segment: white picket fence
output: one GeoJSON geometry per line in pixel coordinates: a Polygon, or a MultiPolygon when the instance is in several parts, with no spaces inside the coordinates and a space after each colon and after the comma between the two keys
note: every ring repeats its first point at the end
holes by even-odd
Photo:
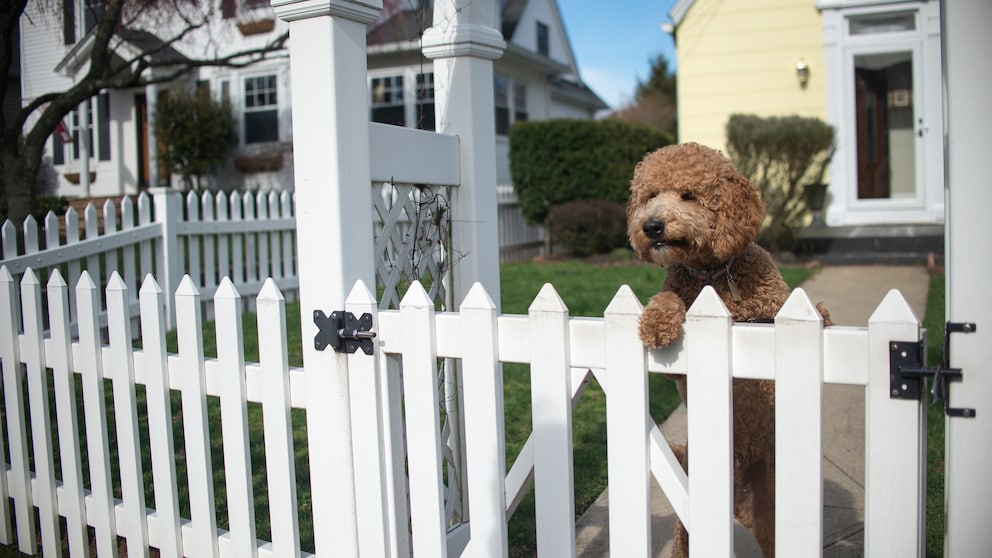
{"type": "MultiPolygon", "coordinates": [[[[866,555],[919,555],[920,534],[905,536],[904,525],[920,525],[922,426],[920,402],[889,399],[889,341],[918,339],[919,325],[899,292],[889,292],[865,327],[822,327],[818,312],[798,288],[771,325],[735,324],[713,290],[706,289],[688,312],[684,337],[669,349],[645,351],[636,334],[641,305],[628,287],[621,287],[601,319],[573,317],[550,284],[530,305],[529,315],[499,315],[481,284],[474,287],[456,312],[439,313],[419,283],[413,283],[397,310],[378,311],[374,295],[359,281],[346,304],[348,312],[373,314],[376,353],[348,355],[355,462],[358,539],[363,556],[506,556],[507,520],[532,479],[535,487],[539,555],[575,556],[571,412],[592,377],[606,391],[610,501],[610,546],[613,556],[649,556],[652,536],[649,501],[653,476],[689,530],[693,555],[728,556],[733,552],[731,387],[734,379],[768,379],[777,384],[777,552],[784,556],[817,556],[822,551],[822,384],[852,384],[866,387],[866,555]],[[461,362],[469,522],[450,526],[445,509],[437,380],[440,357],[461,362]],[[687,477],[648,414],[647,374],[688,374],[690,469],[687,477]],[[504,457],[502,363],[530,364],[533,432],[509,470],[504,457]]],[[[0,543],[17,543],[21,551],[34,554],[39,537],[44,556],[58,556],[64,536],[72,556],[88,556],[87,528],[92,526],[98,555],[111,555],[118,536],[126,540],[129,557],[155,547],[165,556],[301,556],[300,522],[310,520],[298,501],[291,410],[306,407],[304,373],[287,365],[285,300],[273,280],[266,280],[257,297],[259,363],[244,363],[241,296],[226,278],[216,289],[217,358],[204,358],[199,291],[187,276],[174,295],[179,327],[177,355],[165,352],[165,293],[150,276],[139,290],[141,349],[132,349],[129,288],[115,272],[106,288],[108,341],[99,335],[99,289],[86,271],[73,289],[53,270],[45,295],[34,271],[26,270],[19,286],[5,267],[0,269],[0,361],[3,377],[6,475],[0,475],[0,500],[13,499],[13,517],[0,505],[0,543]],[[249,441],[248,406],[262,404],[271,541],[258,540],[249,441]],[[171,393],[180,397],[190,517],[181,517],[174,432],[171,393]],[[146,500],[138,417],[147,415],[154,502],[146,500]],[[228,530],[218,529],[214,469],[225,469],[228,530]],[[211,462],[210,439],[221,429],[224,463],[211,462]],[[206,412],[209,397],[220,398],[221,424],[210,424],[206,412]],[[68,329],[70,289],[75,291],[78,336],[68,329]],[[108,443],[108,425],[115,425],[116,449],[108,443]],[[112,384],[112,413],[106,399],[105,381],[112,384]],[[88,482],[84,482],[82,455],[87,455],[88,482]],[[119,487],[113,487],[111,470],[119,470],[119,487]]],[[[332,505],[340,495],[308,485],[311,505],[332,505]]],[[[308,437],[311,448],[327,436],[311,422],[308,437]]]]}

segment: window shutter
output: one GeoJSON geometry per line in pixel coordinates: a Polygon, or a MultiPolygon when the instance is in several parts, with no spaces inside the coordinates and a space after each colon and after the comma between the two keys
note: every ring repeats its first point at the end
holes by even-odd
{"type": "Polygon", "coordinates": [[[237,4],[236,0],[223,0],[221,5],[223,18],[227,19],[232,18],[236,16],[237,8],[237,4]]]}
{"type": "Polygon", "coordinates": [[[73,44],[76,42],[75,23],[75,0],[63,0],[62,4],[63,26],[63,34],[64,44],[73,44]]]}
{"type": "Polygon", "coordinates": [[[111,158],[110,138],[109,95],[106,91],[98,96],[97,108],[98,144],[98,157],[100,161],[109,161],[111,158]]]}

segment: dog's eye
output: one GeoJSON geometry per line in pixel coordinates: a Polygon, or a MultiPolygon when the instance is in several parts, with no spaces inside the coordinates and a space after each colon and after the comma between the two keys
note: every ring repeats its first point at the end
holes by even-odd
{"type": "Polygon", "coordinates": [[[681,200],[686,201],[691,201],[696,199],[694,194],[692,192],[686,191],[681,193],[681,200]]]}

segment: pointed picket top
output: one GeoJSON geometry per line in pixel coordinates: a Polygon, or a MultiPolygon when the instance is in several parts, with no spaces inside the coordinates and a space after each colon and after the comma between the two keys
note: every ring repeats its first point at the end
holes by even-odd
{"type": "Polygon", "coordinates": [[[687,317],[701,318],[708,317],[715,317],[730,318],[731,314],[722,301],[712,286],[707,285],[700,293],[693,304],[687,311],[687,317]]]}
{"type": "Polygon", "coordinates": [[[400,302],[400,308],[408,307],[411,308],[424,308],[428,307],[433,308],[434,304],[423,287],[419,280],[413,282],[400,302]]]}
{"type": "Polygon", "coordinates": [[[891,289],[869,318],[868,323],[870,325],[874,323],[899,323],[914,322],[918,323],[919,321],[912,309],[900,292],[896,289],[891,289]]]}
{"type": "Polygon", "coordinates": [[[488,310],[496,310],[495,304],[481,282],[475,282],[464,298],[460,306],[461,312],[467,309],[488,310]]]}
{"type": "Polygon", "coordinates": [[[809,299],[804,290],[800,288],[796,288],[791,294],[778,313],[775,318],[776,321],[781,320],[812,322],[822,321],[822,316],[809,299]]]}
{"type": "Polygon", "coordinates": [[[346,304],[370,305],[375,305],[377,302],[375,298],[363,280],[359,279],[355,283],[352,289],[346,298],[346,304]]]}
{"type": "Polygon", "coordinates": [[[47,284],[48,288],[53,289],[66,288],[67,284],[58,268],[53,268],[47,284]]]}
{"type": "Polygon", "coordinates": [[[200,197],[200,204],[202,211],[202,216],[203,220],[213,220],[215,212],[215,201],[213,195],[208,191],[204,191],[200,197]]]}
{"type": "Polygon", "coordinates": [[[97,219],[97,212],[96,208],[92,203],[88,203],[84,210],[84,217],[87,222],[93,222],[93,220],[97,219]]]}
{"type": "Polygon", "coordinates": [[[76,284],[76,288],[77,292],[83,290],[95,290],[97,287],[91,276],[87,270],[83,270],[76,284]]]}
{"type": "Polygon", "coordinates": [[[145,277],[139,290],[139,295],[151,294],[152,295],[158,295],[162,294],[162,289],[150,272],[145,277]]]}
{"type": "Polygon", "coordinates": [[[604,312],[604,316],[611,315],[632,315],[639,316],[643,310],[643,306],[633,291],[628,285],[624,284],[618,290],[604,312]]]}
{"type": "Polygon", "coordinates": [[[568,308],[554,287],[551,283],[545,283],[531,304],[528,309],[529,313],[539,312],[560,313],[568,313],[568,308]]]}
{"type": "Polygon", "coordinates": [[[37,228],[37,220],[31,214],[27,215],[22,223],[22,229],[26,232],[29,230],[29,226],[32,230],[37,228]]]}
{"type": "Polygon", "coordinates": [[[10,273],[6,265],[2,265],[0,268],[0,283],[14,283],[14,278],[10,273]]]}
{"type": "Polygon", "coordinates": [[[46,230],[52,230],[58,228],[59,224],[58,216],[53,211],[49,210],[46,215],[44,219],[44,226],[46,230]]]}
{"type": "Polygon", "coordinates": [[[126,283],[117,271],[113,271],[108,281],[106,289],[109,292],[123,292],[128,290],[126,283]]]}
{"type": "Polygon", "coordinates": [[[40,285],[40,282],[31,267],[27,267],[22,277],[21,282],[22,287],[27,286],[31,286],[40,285]]]}
{"type": "Polygon", "coordinates": [[[226,275],[221,281],[217,288],[214,298],[217,299],[240,299],[241,296],[234,284],[226,275]]]}
{"type": "Polygon", "coordinates": [[[285,300],[284,296],[279,289],[274,280],[270,277],[265,280],[256,298],[257,301],[283,301],[285,300]]]}
{"type": "Polygon", "coordinates": [[[196,297],[200,296],[199,290],[192,280],[189,274],[185,274],[181,280],[176,290],[175,295],[177,297],[196,297]]]}

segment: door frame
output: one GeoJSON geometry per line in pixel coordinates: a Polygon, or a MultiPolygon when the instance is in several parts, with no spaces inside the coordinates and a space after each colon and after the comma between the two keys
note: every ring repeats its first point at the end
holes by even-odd
{"type": "Polygon", "coordinates": [[[942,108],[940,41],[940,8],[937,0],[896,3],[868,0],[852,5],[842,0],[816,0],[823,17],[827,120],[836,130],[836,150],[829,167],[830,199],[826,214],[827,225],[835,226],[944,223],[943,177],[942,108]],[[854,70],[856,56],[909,51],[913,66],[915,153],[915,194],[912,198],[858,199],[857,178],[857,148],[854,70]],[[859,16],[907,12],[915,13],[914,30],[852,36],[848,29],[848,19],[859,16]]]}

